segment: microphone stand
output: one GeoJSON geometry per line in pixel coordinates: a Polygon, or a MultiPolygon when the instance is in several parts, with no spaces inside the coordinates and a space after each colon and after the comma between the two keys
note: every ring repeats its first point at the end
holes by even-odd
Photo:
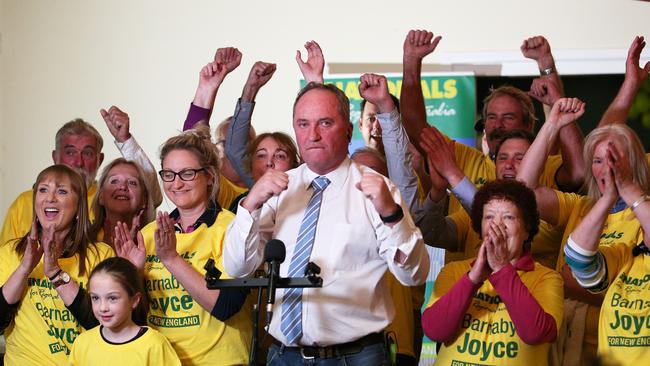
{"type": "MultiPolygon", "coordinates": [[[[221,271],[215,267],[213,259],[208,259],[204,267],[206,271],[205,279],[207,288],[210,289],[237,288],[258,289],[257,303],[253,307],[252,337],[249,355],[249,366],[257,366],[257,359],[258,339],[257,332],[259,324],[259,314],[262,303],[262,291],[270,286],[268,277],[241,278],[229,279],[220,279],[221,271]]],[[[286,278],[278,277],[274,288],[318,288],[322,287],[323,279],[319,277],[320,269],[315,263],[309,262],[305,271],[305,277],[288,277],[286,278]]]]}

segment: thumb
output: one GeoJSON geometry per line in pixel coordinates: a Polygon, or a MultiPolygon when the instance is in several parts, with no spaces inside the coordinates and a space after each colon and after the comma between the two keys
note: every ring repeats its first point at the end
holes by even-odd
{"type": "Polygon", "coordinates": [[[301,54],[301,53],[298,49],[296,52],[296,60],[300,67],[301,67],[306,64],[302,61],[301,54]]]}
{"type": "Polygon", "coordinates": [[[104,109],[100,109],[100,113],[103,118],[106,122],[108,122],[110,121],[109,117],[109,113],[104,109]]]}
{"type": "Polygon", "coordinates": [[[650,61],[649,61],[645,64],[644,68],[643,68],[646,73],[650,73],[650,61]]]}

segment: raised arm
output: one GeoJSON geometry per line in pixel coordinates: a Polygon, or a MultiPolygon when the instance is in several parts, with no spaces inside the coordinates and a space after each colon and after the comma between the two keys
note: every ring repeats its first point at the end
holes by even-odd
{"type": "MultiPolygon", "coordinates": [[[[43,248],[40,244],[37,235],[38,231],[37,227],[36,220],[33,220],[30,232],[27,238],[27,242],[23,256],[19,265],[13,272],[2,286],[2,296],[5,300],[1,302],[10,306],[18,305],[21,299],[27,284],[27,278],[40,261],[43,255],[43,248]]],[[[8,314],[3,313],[3,318],[8,314]]],[[[5,311],[10,309],[1,309],[5,311]]]]}
{"type": "Polygon", "coordinates": [[[626,61],[626,69],[624,81],[616,96],[603,115],[599,123],[599,127],[611,123],[626,123],[629,111],[632,105],[639,88],[643,85],[650,72],[650,61],[641,68],[640,61],[640,56],[642,51],[646,44],[643,36],[636,36],[629,49],[626,61]]]}
{"type": "Polygon", "coordinates": [[[426,155],[419,145],[421,131],[428,126],[426,112],[421,84],[421,70],[423,58],[434,51],[441,39],[441,36],[434,37],[433,33],[425,30],[411,30],[407,35],[403,47],[403,78],[400,97],[402,118],[405,127],[410,140],[422,155],[426,155]]]}
{"type": "Polygon", "coordinates": [[[272,77],[276,69],[275,64],[258,61],[252,67],[233,116],[233,120],[229,127],[228,137],[225,142],[225,153],[238,175],[250,189],[254,183],[249,171],[245,165],[244,160],[249,140],[250,134],[251,118],[255,103],[255,99],[258,92],[272,77]]]}
{"type": "Polygon", "coordinates": [[[162,201],[162,195],[158,181],[155,168],[151,162],[147,155],[130,133],[130,119],[127,113],[124,112],[115,106],[111,106],[107,111],[101,108],[100,112],[110,132],[115,140],[115,144],[123,157],[128,160],[136,162],[142,169],[145,175],[143,178],[147,184],[147,188],[151,193],[154,207],[158,207],[162,201]]]}
{"type": "Polygon", "coordinates": [[[432,156],[436,156],[428,144],[422,144],[428,154],[427,161],[429,170],[430,190],[427,196],[423,202],[413,214],[415,223],[422,232],[424,240],[426,244],[456,252],[461,251],[458,233],[458,228],[455,222],[450,217],[446,216],[448,197],[446,188],[449,184],[447,180],[438,173],[434,167],[432,156]]]}
{"type": "MultiPolygon", "coordinates": [[[[558,72],[556,68],[550,45],[544,36],[534,36],[524,40],[520,48],[523,56],[536,62],[540,73],[540,78],[556,85],[560,97],[564,95],[564,90],[562,82],[558,72]]],[[[550,103],[544,103],[545,116],[549,113],[554,101],[550,103]]]]}
{"type": "Polygon", "coordinates": [[[410,211],[418,208],[418,183],[412,165],[412,156],[409,150],[409,139],[401,122],[399,113],[395,107],[389,94],[385,78],[372,74],[366,74],[361,77],[359,89],[361,96],[369,102],[378,106],[380,112],[377,117],[381,126],[382,136],[389,178],[395,183],[410,211]],[[392,103],[393,107],[388,111],[382,112],[382,108],[386,110],[392,103]],[[385,105],[380,108],[379,104],[385,105]]]}
{"type": "Polygon", "coordinates": [[[556,223],[559,208],[559,204],[555,192],[551,189],[547,187],[538,187],[538,181],[551,148],[561,130],[565,129],[567,125],[571,124],[584,113],[585,107],[585,103],[576,98],[562,98],[557,100],[550,112],[547,120],[538,133],[533,143],[527,151],[517,171],[517,180],[521,181],[529,188],[535,191],[537,202],[542,219],[552,224],[556,223]]]}
{"type": "MultiPolygon", "coordinates": [[[[521,51],[525,57],[536,61],[541,76],[533,81],[529,94],[543,104],[546,117],[548,116],[552,107],[557,99],[564,96],[564,91],[562,82],[556,67],[549,42],[542,36],[534,36],[523,41],[521,51]]],[[[562,158],[562,165],[556,175],[556,182],[561,189],[567,191],[575,191],[581,186],[584,178],[584,162],[582,156],[583,136],[578,124],[571,124],[561,130],[559,141],[559,145],[562,158]]]]}
{"type": "Polygon", "coordinates": [[[242,53],[237,49],[230,46],[226,48],[219,48],[216,52],[214,61],[209,63],[201,69],[199,76],[199,83],[192,103],[183,127],[183,131],[193,128],[198,122],[209,124],[209,120],[214,104],[218,89],[228,74],[238,67],[241,62],[242,53]]]}
{"type": "Polygon", "coordinates": [[[299,50],[296,51],[296,61],[304,78],[307,83],[314,82],[322,84],[324,81],[323,75],[324,69],[324,57],[321,49],[318,43],[312,40],[305,43],[304,47],[307,51],[307,62],[303,61],[299,50]]]}

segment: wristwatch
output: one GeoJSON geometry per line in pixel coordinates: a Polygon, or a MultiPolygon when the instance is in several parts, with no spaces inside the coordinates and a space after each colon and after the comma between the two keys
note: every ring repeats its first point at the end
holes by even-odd
{"type": "Polygon", "coordinates": [[[387,224],[399,222],[404,216],[402,208],[400,205],[396,205],[397,209],[394,213],[389,216],[381,216],[380,214],[380,218],[384,224],[387,224]]]}
{"type": "Polygon", "coordinates": [[[62,285],[67,284],[69,283],[71,279],[68,273],[62,270],[59,270],[55,276],[51,279],[52,287],[55,289],[62,285]]]}
{"type": "Polygon", "coordinates": [[[543,76],[548,76],[556,72],[555,68],[556,67],[552,66],[551,67],[543,69],[540,70],[540,75],[543,76]]]}

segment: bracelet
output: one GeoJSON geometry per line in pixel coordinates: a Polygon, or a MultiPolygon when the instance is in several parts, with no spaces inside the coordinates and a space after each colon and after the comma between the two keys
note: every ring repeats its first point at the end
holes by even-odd
{"type": "Polygon", "coordinates": [[[59,269],[54,275],[50,277],[48,275],[48,279],[51,281],[55,279],[62,271],[62,269],[59,269]]]}
{"type": "Polygon", "coordinates": [[[552,74],[556,72],[555,68],[556,67],[552,66],[551,67],[540,70],[540,75],[543,76],[547,76],[552,74]]]}
{"type": "Polygon", "coordinates": [[[648,197],[644,192],[637,200],[633,202],[631,206],[630,206],[632,210],[635,210],[639,205],[648,200],[648,197]]]}
{"type": "Polygon", "coordinates": [[[384,224],[394,223],[400,221],[403,217],[404,215],[402,207],[399,205],[395,205],[397,206],[397,210],[392,214],[388,216],[384,216],[386,217],[380,215],[380,218],[384,224]]]}

